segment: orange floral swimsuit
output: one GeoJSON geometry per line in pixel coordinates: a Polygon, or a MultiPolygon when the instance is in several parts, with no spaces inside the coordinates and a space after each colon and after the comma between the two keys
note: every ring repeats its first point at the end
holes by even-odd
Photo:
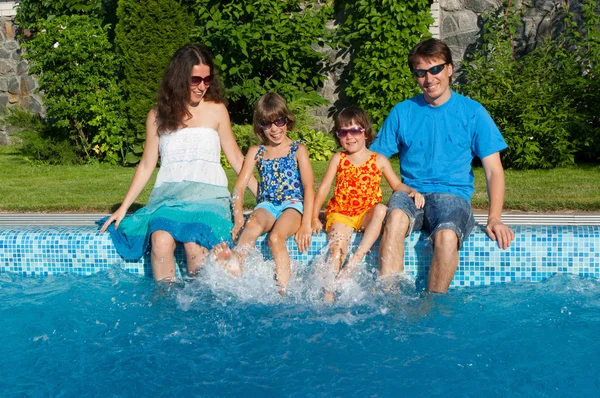
{"type": "Polygon", "coordinates": [[[336,179],[336,184],[333,196],[327,206],[325,214],[328,220],[326,229],[328,230],[331,223],[329,222],[335,214],[346,216],[349,222],[345,222],[336,217],[335,222],[341,222],[353,226],[356,230],[360,226],[364,214],[382,200],[381,181],[381,172],[377,165],[377,153],[372,153],[368,160],[363,164],[359,166],[354,166],[347,157],[345,153],[340,153],[340,160],[337,168],[336,179]],[[355,224],[358,220],[358,226],[355,224]]]}

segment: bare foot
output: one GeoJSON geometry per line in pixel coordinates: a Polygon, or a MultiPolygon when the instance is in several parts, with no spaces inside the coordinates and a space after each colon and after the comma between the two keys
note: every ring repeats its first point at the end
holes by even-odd
{"type": "Polygon", "coordinates": [[[223,262],[230,259],[232,255],[231,249],[229,247],[226,242],[221,242],[213,247],[212,253],[215,257],[216,261],[223,262]]]}
{"type": "Polygon", "coordinates": [[[335,293],[332,291],[325,290],[324,299],[325,302],[329,303],[333,303],[335,299],[335,293]]]}
{"type": "Polygon", "coordinates": [[[215,245],[212,252],[217,262],[221,263],[224,268],[233,276],[239,276],[242,271],[240,262],[238,256],[233,252],[225,242],[215,245]]]}

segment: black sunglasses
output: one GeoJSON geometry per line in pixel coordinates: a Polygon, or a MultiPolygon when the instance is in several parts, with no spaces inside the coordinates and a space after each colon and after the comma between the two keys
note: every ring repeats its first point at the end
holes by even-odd
{"type": "Polygon", "coordinates": [[[340,128],[336,130],[335,129],[335,133],[339,139],[342,139],[346,137],[349,133],[354,136],[358,136],[365,132],[365,129],[361,127],[354,127],[350,128],[340,128]]]}
{"type": "Polygon", "coordinates": [[[261,121],[260,124],[263,130],[269,130],[272,126],[273,124],[278,127],[282,127],[287,124],[288,120],[286,117],[283,116],[278,118],[273,121],[261,121]]]}
{"type": "Polygon", "coordinates": [[[427,72],[428,72],[432,75],[436,75],[440,73],[444,68],[447,63],[443,63],[432,67],[428,69],[414,69],[413,74],[417,77],[422,78],[426,77],[427,72]]]}
{"type": "Polygon", "coordinates": [[[213,76],[209,75],[205,77],[197,76],[191,76],[191,80],[190,85],[193,86],[197,86],[204,82],[205,86],[210,86],[211,82],[212,82],[213,76]]]}

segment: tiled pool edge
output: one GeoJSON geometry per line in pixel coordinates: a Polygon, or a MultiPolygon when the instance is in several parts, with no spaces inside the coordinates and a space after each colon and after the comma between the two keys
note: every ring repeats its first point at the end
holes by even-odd
{"type": "MultiPolygon", "coordinates": [[[[600,278],[600,225],[558,226],[545,226],[513,226],[516,236],[515,241],[508,250],[501,250],[486,235],[482,227],[477,226],[460,252],[459,267],[451,286],[476,286],[519,281],[541,281],[557,273],[575,274],[584,277],[600,278]]],[[[69,273],[81,275],[91,275],[117,266],[133,274],[151,276],[149,256],[136,260],[124,260],[116,252],[108,234],[98,234],[95,227],[0,227],[0,273],[14,273],[26,276],[42,276],[69,273]]],[[[431,256],[431,249],[424,234],[414,233],[405,242],[405,269],[421,281],[426,277],[431,256]]],[[[314,237],[309,253],[299,253],[292,239],[287,244],[293,260],[308,264],[323,251],[326,241],[325,233],[314,237]]],[[[368,256],[368,261],[374,264],[377,254],[377,244],[368,256]]],[[[265,240],[261,239],[258,244],[265,256],[269,256],[265,240]]],[[[185,256],[180,247],[176,253],[178,263],[184,263],[185,256]]],[[[354,236],[354,245],[360,240],[360,234],[354,236]]]]}

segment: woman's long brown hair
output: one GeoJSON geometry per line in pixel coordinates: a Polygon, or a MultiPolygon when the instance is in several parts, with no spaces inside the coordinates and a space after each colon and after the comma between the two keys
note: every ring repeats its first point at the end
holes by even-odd
{"type": "Polygon", "coordinates": [[[183,46],[174,54],[161,81],[157,97],[156,116],[159,135],[187,126],[184,122],[192,116],[187,109],[190,99],[190,88],[192,69],[195,65],[207,65],[210,69],[210,74],[214,77],[204,96],[204,100],[219,103],[224,103],[224,95],[223,88],[216,73],[211,54],[206,46],[199,44],[183,46]]]}

